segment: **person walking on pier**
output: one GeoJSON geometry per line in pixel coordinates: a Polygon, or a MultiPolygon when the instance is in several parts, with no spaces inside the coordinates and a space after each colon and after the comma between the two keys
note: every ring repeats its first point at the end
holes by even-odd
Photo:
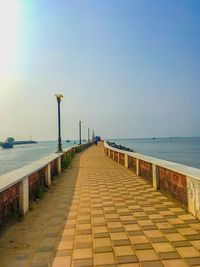
{"type": "Polygon", "coordinates": [[[99,144],[98,143],[98,137],[96,135],[95,140],[95,145],[99,144]]]}

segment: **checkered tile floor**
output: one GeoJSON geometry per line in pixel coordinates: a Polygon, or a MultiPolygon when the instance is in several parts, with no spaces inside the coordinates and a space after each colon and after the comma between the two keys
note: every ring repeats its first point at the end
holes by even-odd
{"type": "Polygon", "coordinates": [[[80,167],[72,200],[71,205],[66,213],[66,219],[64,228],[54,254],[53,267],[70,266],[134,266],[152,267],[169,266],[179,267],[190,266],[200,266],[200,222],[191,215],[187,213],[175,203],[170,200],[160,192],[154,190],[148,183],[126,168],[121,166],[110,159],[103,153],[103,145],[99,143],[98,147],[94,146],[82,154],[80,162],[80,167]]]}

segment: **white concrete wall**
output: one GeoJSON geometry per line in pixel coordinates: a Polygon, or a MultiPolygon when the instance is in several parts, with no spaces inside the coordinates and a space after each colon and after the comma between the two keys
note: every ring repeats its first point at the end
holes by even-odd
{"type": "Polygon", "coordinates": [[[128,167],[128,156],[132,157],[136,159],[136,174],[140,176],[140,171],[139,160],[143,160],[144,161],[152,164],[152,171],[153,183],[152,185],[156,190],[159,189],[159,180],[158,167],[162,167],[166,169],[168,169],[172,171],[186,176],[187,182],[187,189],[188,207],[188,211],[198,218],[200,219],[200,169],[195,168],[187,166],[173,162],[162,160],[151,157],[136,153],[122,150],[109,146],[107,142],[105,140],[104,144],[105,148],[109,148],[109,156],[110,154],[110,150],[115,151],[119,153],[123,153],[125,156],[125,167],[129,168],[128,167]]]}

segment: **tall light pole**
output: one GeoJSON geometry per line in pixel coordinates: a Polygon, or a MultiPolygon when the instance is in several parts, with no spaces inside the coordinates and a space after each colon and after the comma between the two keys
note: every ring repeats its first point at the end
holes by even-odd
{"type": "Polygon", "coordinates": [[[88,142],[90,142],[90,128],[88,128],[88,142]]]}
{"type": "Polygon", "coordinates": [[[56,95],[58,106],[58,151],[56,152],[62,152],[61,136],[61,132],[60,121],[60,107],[61,99],[64,97],[60,94],[58,94],[56,95]]]}
{"type": "Polygon", "coordinates": [[[82,121],[80,119],[79,124],[79,143],[81,146],[81,125],[82,121]]]}

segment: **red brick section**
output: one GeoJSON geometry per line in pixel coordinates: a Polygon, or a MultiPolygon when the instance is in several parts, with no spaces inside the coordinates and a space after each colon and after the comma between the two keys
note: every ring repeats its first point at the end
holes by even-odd
{"type": "Polygon", "coordinates": [[[118,152],[114,152],[114,159],[117,163],[118,161],[118,152]]]}
{"type": "Polygon", "coordinates": [[[110,152],[110,158],[114,159],[113,158],[113,153],[114,153],[111,149],[110,152]]]}
{"type": "Polygon", "coordinates": [[[56,161],[55,160],[50,163],[51,167],[51,176],[55,176],[57,173],[56,165],[56,161]]]}
{"type": "Polygon", "coordinates": [[[187,185],[186,176],[161,167],[159,167],[159,171],[160,187],[161,190],[165,191],[183,204],[187,205],[187,185]]]}
{"type": "Polygon", "coordinates": [[[152,178],[152,165],[151,163],[140,160],[139,161],[140,169],[140,173],[142,177],[146,178],[151,184],[153,183],[152,178]]]}
{"type": "Polygon", "coordinates": [[[11,187],[0,193],[0,226],[3,226],[6,222],[9,217],[13,215],[13,212],[17,212],[19,209],[19,182],[11,187]]]}
{"type": "Polygon", "coordinates": [[[134,170],[135,172],[136,170],[136,158],[135,158],[128,156],[128,164],[129,168],[134,170]]]}
{"type": "Polygon", "coordinates": [[[125,164],[125,154],[120,153],[119,162],[120,164],[124,166],[125,164]]]}
{"type": "Polygon", "coordinates": [[[45,184],[45,169],[42,169],[33,174],[29,176],[29,199],[31,199],[35,198],[38,187],[44,186],[45,184]]]}

